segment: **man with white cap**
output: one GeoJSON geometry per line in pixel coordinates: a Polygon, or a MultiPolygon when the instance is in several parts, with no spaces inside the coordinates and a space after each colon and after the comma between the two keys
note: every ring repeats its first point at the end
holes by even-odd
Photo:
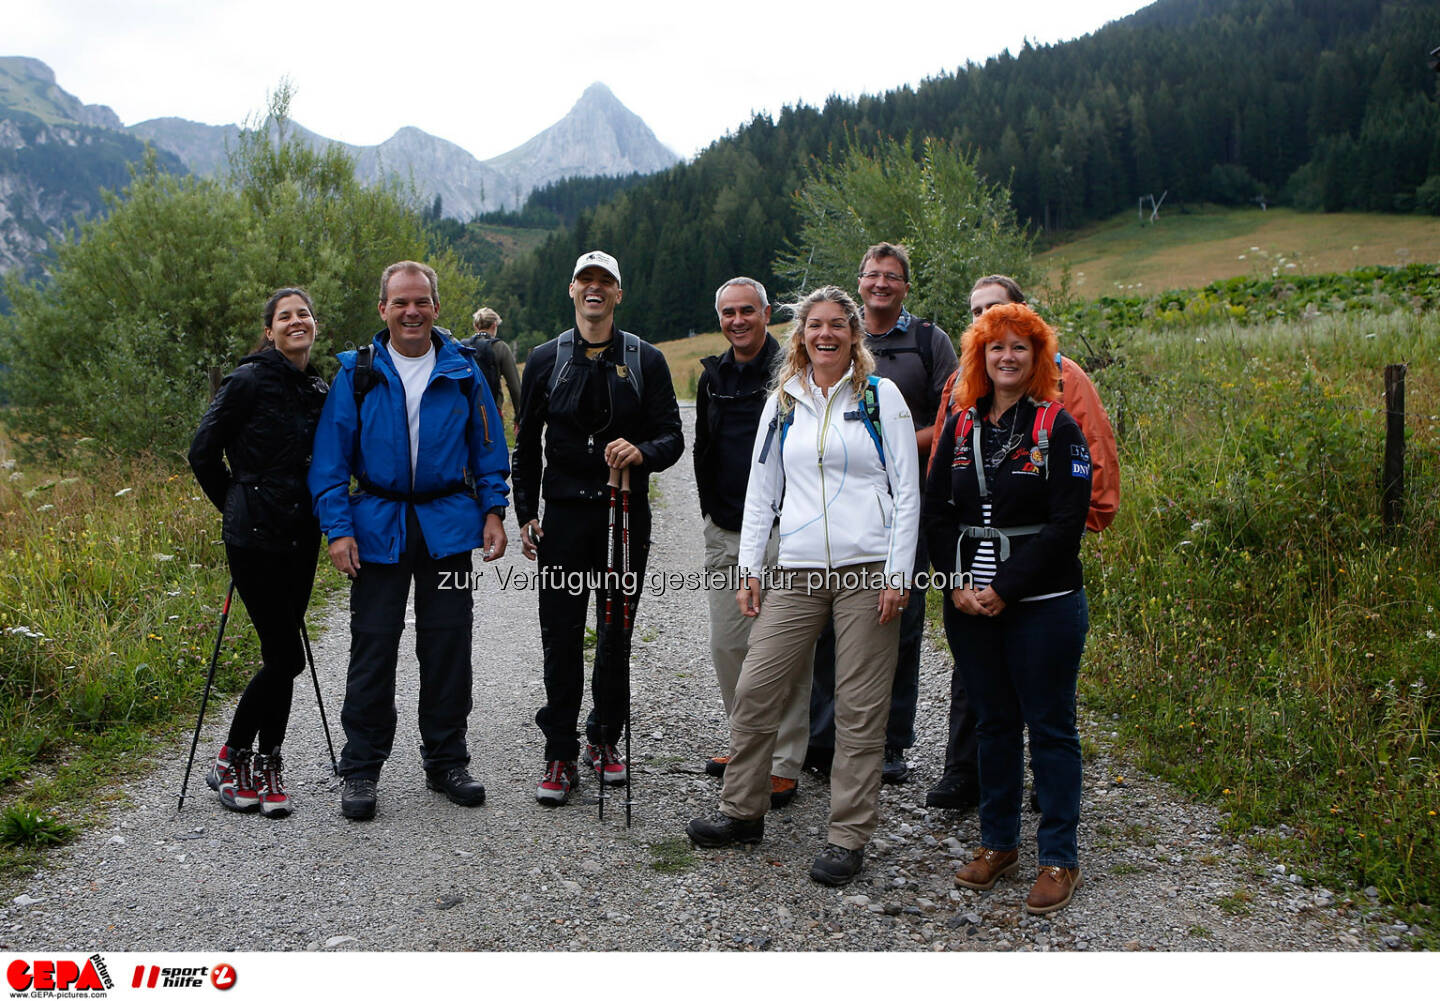
{"type": "Polygon", "coordinates": [[[624,784],[628,766],[616,750],[629,706],[629,634],[620,622],[632,622],[649,548],[648,477],[676,463],[684,449],[680,417],[668,366],[660,351],[614,324],[614,311],[623,298],[620,267],[614,256],[599,250],[582,254],[575,264],[568,292],[575,306],[575,326],[531,351],[524,370],[512,467],[515,503],[525,557],[539,561],[540,583],[538,595],[547,701],[535,716],[546,740],[544,773],[536,791],[537,802],[554,807],[566,803],[578,784],[579,744],[576,731],[584,690],[583,646],[591,583],[611,569],[628,566],[633,584],[609,595],[613,604],[611,626],[604,624],[606,597],[596,591],[596,650],[593,683],[594,703],[586,723],[588,761],[601,783],[624,784]],[[612,469],[629,471],[628,555],[610,545],[613,516],[610,485],[612,469]]]}

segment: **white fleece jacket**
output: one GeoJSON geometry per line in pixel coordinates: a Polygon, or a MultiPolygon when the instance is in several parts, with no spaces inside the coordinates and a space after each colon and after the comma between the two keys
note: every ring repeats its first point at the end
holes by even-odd
{"type": "Polygon", "coordinates": [[[786,568],[830,569],[883,560],[887,577],[897,587],[909,587],[919,530],[920,478],[916,438],[909,408],[894,382],[881,378],[877,390],[885,462],[884,467],[862,417],[849,372],[828,392],[816,389],[807,376],[804,390],[799,376],[792,377],[781,390],[794,401],[795,415],[781,450],[779,425],[763,461],[770,422],[778,410],[776,393],[766,401],[753,449],[738,561],[742,574],[760,577],[769,530],[776,515],[780,518],[779,566],[786,568]]]}

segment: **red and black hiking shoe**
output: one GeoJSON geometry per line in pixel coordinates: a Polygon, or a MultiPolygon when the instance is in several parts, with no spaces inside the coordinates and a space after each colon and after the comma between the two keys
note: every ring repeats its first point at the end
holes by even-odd
{"type": "Polygon", "coordinates": [[[255,757],[253,769],[256,789],[259,798],[260,810],[265,816],[278,818],[289,815],[292,811],[292,803],[285,790],[282,772],[282,758],[278,748],[269,755],[262,754],[255,757]]]}
{"type": "Polygon", "coordinates": [[[233,811],[246,812],[256,809],[261,802],[253,774],[253,752],[248,748],[235,749],[225,744],[218,753],[206,778],[207,785],[217,793],[222,806],[233,811]]]}
{"type": "Polygon", "coordinates": [[[553,807],[563,805],[569,800],[578,783],[578,768],[575,762],[553,760],[546,762],[544,774],[536,790],[536,799],[540,804],[553,807]]]}
{"type": "Polygon", "coordinates": [[[595,770],[597,778],[607,785],[619,785],[627,782],[627,766],[614,744],[596,745],[588,743],[584,761],[595,770]]]}

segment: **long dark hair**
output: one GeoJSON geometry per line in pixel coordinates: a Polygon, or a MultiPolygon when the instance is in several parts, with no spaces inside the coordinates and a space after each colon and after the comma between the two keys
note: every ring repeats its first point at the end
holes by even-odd
{"type": "Polygon", "coordinates": [[[313,301],[307,291],[298,287],[285,287],[276,290],[269,296],[264,305],[262,313],[262,330],[257,341],[250,351],[251,355],[265,349],[270,342],[265,335],[265,330],[272,327],[278,304],[281,300],[290,296],[300,296],[314,317],[313,301]]]}

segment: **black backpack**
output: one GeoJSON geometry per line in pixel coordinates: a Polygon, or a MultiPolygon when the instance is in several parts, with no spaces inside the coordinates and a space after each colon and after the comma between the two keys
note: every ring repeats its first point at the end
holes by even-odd
{"type": "Polygon", "coordinates": [[[501,398],[502,376],[495,356],[493,339],[477,333],[459,343],[474,349],[474,360],[491,389],[492,396],[498,408],[501,398]]]}
{"type": "Polygon", "coordinates": [[[898,354],[919,353],[928,381],[933,380],[933,342],[935,325],[932,320],[915,318],[910,328],[914,335],[914,346],[900,347],[877,346],[867,340],[872,355],[891,359],[898,354]]]}

